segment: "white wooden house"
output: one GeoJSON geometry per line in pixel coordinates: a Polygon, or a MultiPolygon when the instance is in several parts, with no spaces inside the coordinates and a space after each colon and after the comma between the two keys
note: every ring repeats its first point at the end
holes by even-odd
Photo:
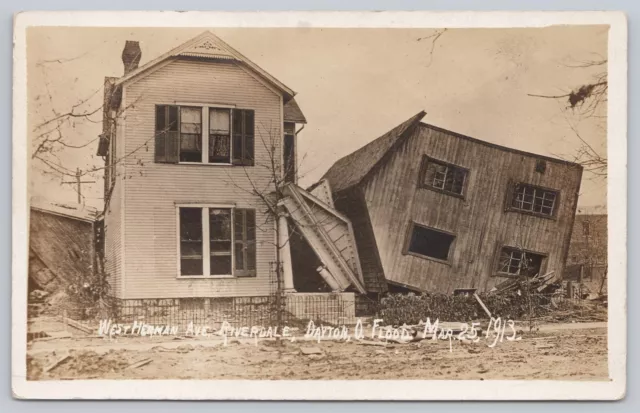
{"type": "MultiPolygon", "coordinates": [[[[306,120],[294,98],[295,92],[210,32],[206,32],[139,67],[141,50],[137,41],[127,41],[122,56],[125,69],[122,78],[105,78],[105,104],[103,128],[98,151],[105,160],[105,265],[115,296],[122,299],[144,299],[265,296],[273,292],[273,264],[276,260],[276,225],[280,225],[285,242],[290,229],[301,221],[315,223],[305,226],[304,233],[320,262],[318,271],[334,292],[365,291],[349,220],[335,210],[330,199],[323,198],[318,185],[315,195],[296,186],[296,132],[306,120]],[[287,180],[283,210],[289,209],[289,218],[271,219],[253,188],[270,188],[272,170],[264,165],[270,165],[271,157],[275,159],[277,173],[287,180]],[[306,215],[322,213],[322,220],[306,215]]],[[[287,245],[281,252],[287,291],[294,292],[290,253],[287,245]]]]}

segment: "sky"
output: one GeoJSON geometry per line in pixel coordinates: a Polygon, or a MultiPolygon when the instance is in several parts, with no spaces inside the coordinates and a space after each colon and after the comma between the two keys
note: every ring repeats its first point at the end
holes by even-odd
{"type": "MultiPolygon", "coordinates": [[[[299,28],[276,29],[166,28],[29,28],[27,41],[28,128],[33,147],[35,137],[55,124],[45,122],[74,108],[75,113],[94,112],[102,103],[102,84],[105,76],[122,76],[121,52],[126,40],[139,40],[142,51],[142,65],[208,29],[296,92],[296,99],[309,122],[299,136],[300,184],[306,186],[318,180],[335,161],[368,143],[422,110],[427,112],[424,122],[490,142],[534,153],[572,160],[581,144],[575,131],[602,156],[606,157],[606,115],[603,110],[599,117],[585,117],[568,109],[564,100],[533,97],[529,94],[562,95],[583,84],[590,83],[601,68],[579,68],[581,62],[605,59],[607,55],[607,26],[556,26],[547,28],[481,29],[447,29],[434,41],[435,29],[333,29],[299,28]]],[[[81,148],[64,148],[49,156],[69,172],[104,165],[96,155],[97,137],[101,132],[101,113],[99,109],[94,115],[65,122],[59,129],[66,143],[81,148]]],[[[75,178],[54,173],[40,161],[31,159],[30,172],[31,195],[55,202],[76,203],[75,185],[62,184],[75,178]]],[[[584,173],[578,208],[585,210],[606,208],[606,179],[584,173]]],[[[83,203],[102,208],[102,174],[98,172],[82,179],[96,182],[83,184],[83,203]]]]}

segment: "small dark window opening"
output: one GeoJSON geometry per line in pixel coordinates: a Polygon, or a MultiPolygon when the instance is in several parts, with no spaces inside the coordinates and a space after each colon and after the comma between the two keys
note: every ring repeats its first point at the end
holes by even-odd
{"type": "Polygon", "coordinates": [[[202,162],[202,108],[198,107],[180,107],[180,162],[202,162]]]}
{"type": "Polygon", "coordinates": [[[433,258],[444,261],[448,260],[450,249],[455,237],[453,235],[414,224],[412,229],[407,251],[411,253],[433,258]]]}
{"type": "Polygon", "coordinates": [[[284,176],[286,182],[295,182],[296,172],[295,149],[295,123],[285,123],[284,126],[284,176]]]}
{"type": "Polygon", "coordinates": [[[546,171],[546,161],[542,160],[537,160],[535,166],[535,171],[539,173],[544,174],[546,171]]]}
{"type": "Polygon", "coordinates": [[[433,188],[448,193],[458,195],[463,195],[464,187],[468,171],[466,169],[450,164],[425,157],[422,170],[421,186],[429,188],[433,188]]]}
{"type": "Polygon", "coordinates": [[[545,257],[543,255],[534,253],[511,247],[504,247],[501,251],[498,269],[498,273],[512,275],[519,275],[534,276],[540,272],[543,261],[545,257]]]}

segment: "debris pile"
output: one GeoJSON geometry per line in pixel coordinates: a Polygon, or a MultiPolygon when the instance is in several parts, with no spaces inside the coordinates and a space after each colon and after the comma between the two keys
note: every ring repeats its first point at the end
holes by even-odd
{"type": "Polygon", "coordinates": [[[427,293],[419,294],[389,294],[381,300],[376,312],[385,322],[393,325],[414,324],[429,317],[433,320],[465,322],[489,318],[489,310],[492,317],[515,320],[538,319],[553,322],[576,321],[607,321],[606,305],[596,300],[589,301],[564,299],[561,282],[551,272],[543,275],[531,277],[514,277],[499,284],[487,293],[456,295],[427,293]]]}

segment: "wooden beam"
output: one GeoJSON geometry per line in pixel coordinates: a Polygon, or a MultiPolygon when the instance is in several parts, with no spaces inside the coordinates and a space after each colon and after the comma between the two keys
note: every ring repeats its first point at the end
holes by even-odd
{"type": "Polygon", "coordinates": [[[492,318],[492,314],[491,313],[480,298],[477,293],[474,293],[473,295],[478,302],[489,317],[490,318],[492,318]]]}

